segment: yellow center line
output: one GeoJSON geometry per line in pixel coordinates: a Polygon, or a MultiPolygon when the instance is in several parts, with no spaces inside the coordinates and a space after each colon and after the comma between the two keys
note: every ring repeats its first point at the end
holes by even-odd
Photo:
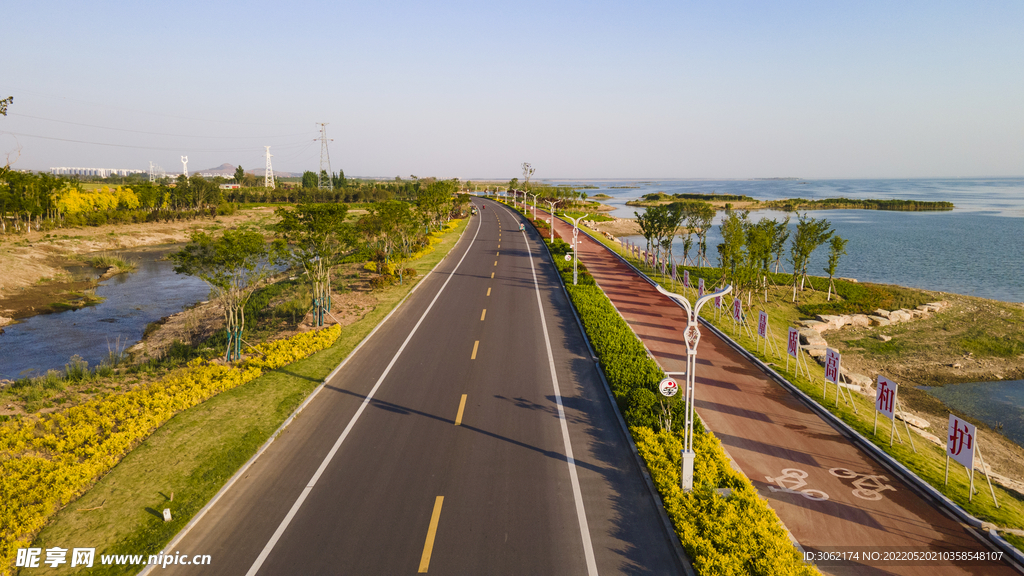
{"type": "Polygon", "coordinates": [[[500,255],[500,251],[498,251],[497,253],[496,251],[496,256],[500,255]]]}
{"type": "Polygon", "coordinates": [[[483,321],[485,320],[486,310],[487,309],[483,309],[481,317],[481,319],[479,320],[483,321]]]}
{"type": "MultiPolygon", "coordinates": [[[[487,296],[489,296],[491,292],[491,288],[489,287],[488,286],[487,292],[487,296]]],[[[492,276],[493,278],[493,274],[492,272],[492,276]]]]}
{"type": "Polygon", "coordinates": [[[493,280],[494,276],[494,272],[492,272],[491,277],[493,280]]]}
{"type": "Polygon", "coordinates": [[[498,265],[497,264],[497,259],[494,263],[494,266],[498,265]]]}
{"type": "Polygon", "coordinates": [[[430,561],[438,523],[444,497],[442,496],[437,496],[434,505],[423,551],[418,569],[418,573],[427,573],[430,561]]]}
{"type": "Polygon", "coordinates": [[[455,422],[456,427],[457,426],[461,425],[467,398],[467,394],[462,394],[455,422]]]}
{"type": "Polygon", "coordinates": [[[478,349],[479,341],[475,341],[471,357],[471,360],[475,360],[477,353],[478,349]]]}

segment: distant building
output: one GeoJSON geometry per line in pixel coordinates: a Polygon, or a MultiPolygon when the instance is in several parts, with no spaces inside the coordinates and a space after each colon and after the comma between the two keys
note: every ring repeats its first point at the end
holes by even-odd
{"type": "Polygon", "coordinates": [[[240,185],[236,183],[230,183],[228,184],[220,184],[219,188],[222,189],[239,189],[240,185]]]}
{"type": "Polygon", "coordinates": [[[146,174],[147,170],[125,169],[99,168],[63,167],[51,167],[50,170],[53,175],[93,176],[105,178],[113,175],[122,176],[128,176],[132,174],[146,174]]]}

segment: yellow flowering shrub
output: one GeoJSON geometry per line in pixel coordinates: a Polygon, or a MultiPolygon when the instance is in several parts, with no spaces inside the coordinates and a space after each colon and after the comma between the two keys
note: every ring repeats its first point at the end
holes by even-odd
{"type": "Polygon", "coordinates": [[[0,574],[8,574],[18,547],[25,547],[56,511],[74,499],[115,465],[132,449],[178,412],[194,406],[222,392],[251,381],[260,376],[264,370],[278,368],[332,345],[340,335],[340,327],[336,325],[329,328],[258,346],[264,355],[237,366],[220,365],[197,359],[157,381],[123,393],[97,398],[57,413],[35,415],[0,425],[0,574]]]}

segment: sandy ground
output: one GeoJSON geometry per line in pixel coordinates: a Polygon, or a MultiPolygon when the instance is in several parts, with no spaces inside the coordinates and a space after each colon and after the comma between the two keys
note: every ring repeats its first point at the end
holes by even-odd
{"type": "Polygon", "coordinates": [[[87,288],[95,284],[90,282],[73,282],[67,268],[83,265],[75,258],[93,252],[181,242],[185,242],[195,229],[228,228],[269,217],[274,213],[271,207],[240,211],[233,215],[182,222],[121,225],[58,229],[46,232],[32,232],[26,235],[4,237],[0,244],[0,326],[6,325],[13,318],[22,318],[46,309],[47,305],[60,299],[61,293],[87,288]]]}

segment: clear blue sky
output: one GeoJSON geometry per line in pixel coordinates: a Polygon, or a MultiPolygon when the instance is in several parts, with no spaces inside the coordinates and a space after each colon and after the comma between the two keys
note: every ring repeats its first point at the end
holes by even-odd
{"type": "Polygon", "coordinates": [[[0,97],[15,96],[8,118],[0,117],[0,152],[10,154],[16,168],[44,170],[52,166],[147,168],[151,160],[171,172],[180,171],[180,155],[188,155],[190,171],[227,163],[263,170],[263,145],[271,145],[275,170],[317,170],[319,163],[316,122],[328,122],[332,166],[351,175],[510,178],[523,160],[533,163],[538,178],[958,177],[1024,174],[1024,2],[997,2],[400,2],[137,2],[9,2],[3,9],[0,97]]]}

